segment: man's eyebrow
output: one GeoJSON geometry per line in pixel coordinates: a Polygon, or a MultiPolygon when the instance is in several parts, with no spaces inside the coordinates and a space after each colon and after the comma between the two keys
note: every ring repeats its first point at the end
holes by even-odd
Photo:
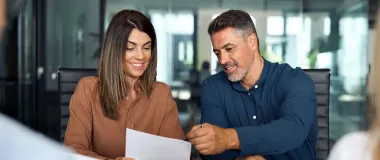
{"type": "Polygon", "coordinates": [[[223,45],[221,49],[223,49],[227,47],[233,45],[231,46],[235,46],[235,45],[231,43],[226,43],[228,44],[223,45]]]}
{"type": "Polygon", "coordinates": [[[213,49],[213,52],[215,52],[225,48],[232,45],[232,46],[236,46],[235,45],[231,43],[228,43],[224,45],[219,49],[213,49]]]}

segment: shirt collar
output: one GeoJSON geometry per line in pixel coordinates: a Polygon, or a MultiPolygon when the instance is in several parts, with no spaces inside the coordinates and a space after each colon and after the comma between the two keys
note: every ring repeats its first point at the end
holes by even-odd
{"type": "MultiPolygon", "coordinates": [[[[262,72],[259,79],[254,85],[251,89],[255,89],[256,88],[255,86],[257,85],[257,88],[261,87],[264,83],[268,75],[268,73],[270,66],[270,62],[263,58],[264,62],[264,64],[262,72]]],[[[240,81],[236,82],[231,82],[233,86],[233,88],[239,91],[242,91],[247,92],[247,90],[241,85],[240,81]]]]}

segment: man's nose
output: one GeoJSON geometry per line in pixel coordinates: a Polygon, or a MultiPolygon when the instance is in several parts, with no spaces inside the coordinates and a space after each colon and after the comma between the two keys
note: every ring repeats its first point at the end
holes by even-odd
{"type": "Polygon", "coordinates": [[[225,65],[229,60],[228,54],[224,53],[220,53],[219,62],[221,65],[225,65]]]}

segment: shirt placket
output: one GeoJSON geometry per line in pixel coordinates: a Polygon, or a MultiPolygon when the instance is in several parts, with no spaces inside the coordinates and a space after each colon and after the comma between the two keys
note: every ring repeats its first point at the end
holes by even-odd
{"type": "Polygon", "coordinates": [[[257,123],[253,116],[255,116],[255,111],[256,106],[255,105],[253,96],[254,96],[252,91],[250,90],[248,90],[247,94],[248,98],[246,99],[245,100],[246,109],[247,113],[248,119],[251,125],[257,125],[257,123]]]}
{"type": "Polygon", "coordinates": [[[125,106],[127,108],[124,108],[124,112],[126,112],[125,123],[125,127],[127,128],[134,129],[133,114],[133,109],[135,105],[134,105],[136,100],[131,100],[127,99],[125,106]]]}
{"type": "Polygon", "coordinates": [[[249,91],[251,92],[250,94],[252,101],[253,105],[254,103],[253,113],[250,118],[253,123],[257,125],[259,124],[258,119],[259,114],[258,109],[258,104],[259,106],[258,101],[257,99],[258,95],[256,95],[261,93],[257,92],[258,91],[258,87],[259,87],[256,83],[253,88],[249,91]]]}

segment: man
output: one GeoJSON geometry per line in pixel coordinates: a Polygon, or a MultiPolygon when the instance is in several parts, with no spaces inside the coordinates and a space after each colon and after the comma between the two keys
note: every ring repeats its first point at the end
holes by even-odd
{"type": "Polygon", "coordinates": [[[259,49],[259,42],[255,27],[249,15],[243,11],[235,10],[230,10],[223,13],[212,21],[208,29],[211,39],[214,53],[218,58],[219,63],[223,66],[224,72],[220,72],[203,81],[201,119],[201,125],[194,126],[187,136],[189,140],[201,154],[204,160],[230,160],[236,158],[258,159],[263,157],[268,160],[313,160],[317,157],[315,149],[317,138],[317,106],[315,89],[312,79],[299,68],[292,69],[288,64],[272,63],[262,58],[259,49]]]}

